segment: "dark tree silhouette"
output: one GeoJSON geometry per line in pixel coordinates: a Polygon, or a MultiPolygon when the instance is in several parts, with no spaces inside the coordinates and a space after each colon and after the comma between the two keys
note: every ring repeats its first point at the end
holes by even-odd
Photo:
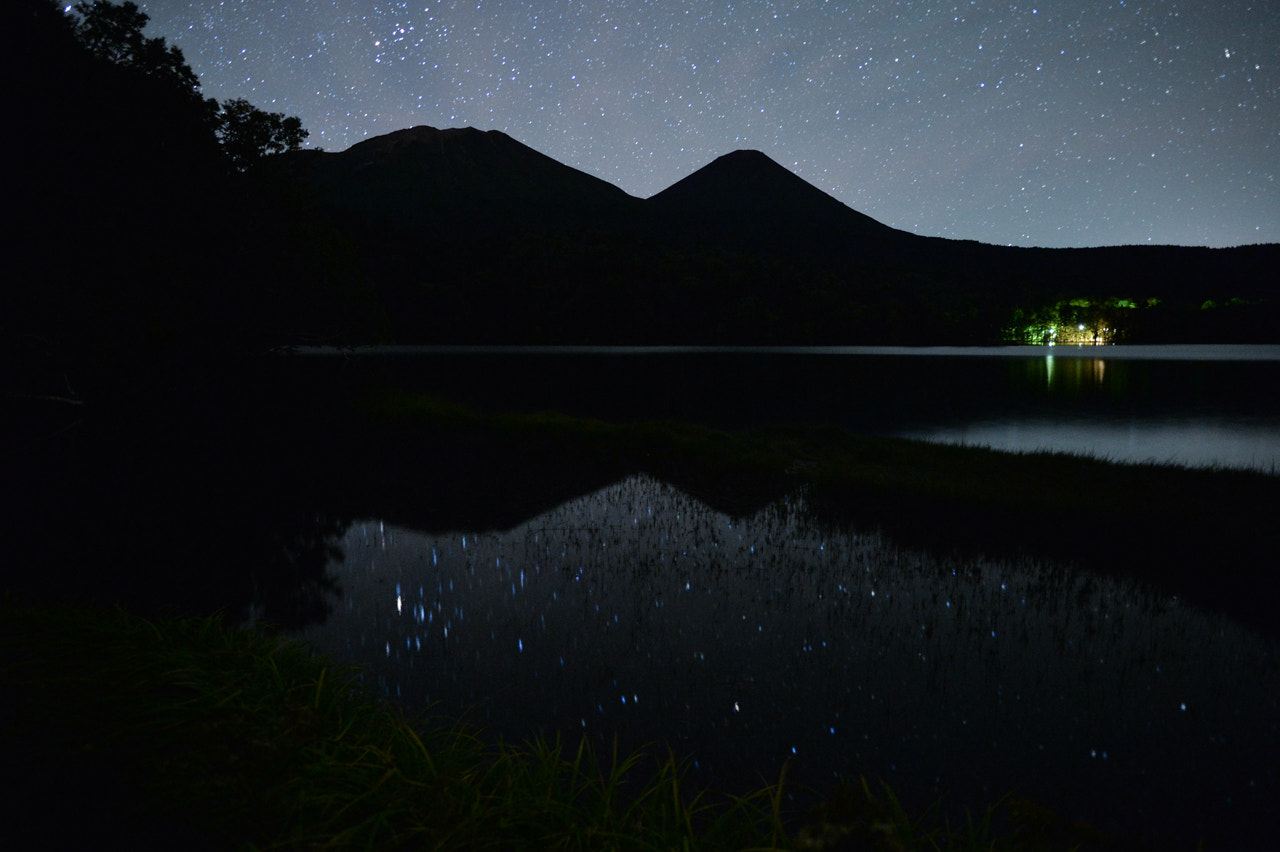
{"type": "Polygon", "coordinates": [[[262,111],[245,99],[233,99],[222,103],[217,116],[216,132],[221,146],[235,168],[242,171],[264,156],[298,149],[308,135],[299,118],[262,111]]]}
{"type": "Polygon", "coordinates": [[[204,99],[179,52],[141,34],[147,18],[135,6],[46,0],[0,0],[0,68],[14,122],[4,141],[4,200],[13,213],[3,236],[6,278],[0,289],[0,439],[11,451],[0,455],[0,497],[23,508],[0,519],[0,539],[61,542],[50,548],[15,546],[25,573],[0,570],[5,584],[33,592],[78,585],[91,599],[222,606],[231,614],[251,606],[272,621],[294,625],[323,615],[329,585],[323,573],[338,526],[328,500],[311,500],[324,486],[293,487],[324,466],[313,462],[328,439],[310,424],[323,413],[323,382],[306,383],[270,350],[301,338],[330,340],[370,309],[358,285],[359,261],[321,214],[258,174],[235,174],[217,135],[217,105],[204,99]],[[138,517],[163,518],[164,535],[135,535],[138,517]],[[297,466],[283,457],[306,446],[297,466]]]}
{"type": "Polygon", "coordinates": [[[75,31],[78,38],[93,55],[119,66],[126,67],[172,84],[199,97],[200,85],[198,77],[187,64],[179,47],[167,45],[161,37],[148,38],[142,33],[150,18],[133,1],[117,5],[101,0],[77,3],[70,8],[76,18],[75,31]]]}
{"type": "Polygon", "coordinates": [[[163,38],[146,36],[144,31],[150,17],[131,1],[117,5],[106,0],[76,3],[71,9],[76,39],[95,57],[117,67],[139,73],[190,98],[199,105],[200,120],[216,138],[233,169],[243,171],[263,156],[297,149],[308,136],[299,118],[263,111],[244,99],[235,99],[219,104],[215,99],[202,97],[199,78],[186,62],[181,49],[166,44],[163,38]]]}
{"type": "Polygon", "coordinates": [[[238,170],[250,157],[295,144],[305,137],[300,120],[269,114],[236,100],[225,110],[204,97],[181,52],[145,35],[147,15],[134,4],[40,0],[4,0],[0,5],[0,65],[12,89],[11,112],[19,120],[3,145],[9,166],[4,199],[17,213],[5,236],[7,285],[0,294],[0,399],[54,397],[122,405],[170,399],[172,387],[195,387],[187,372],[244,369],[276,344],[346,335],[354,317],[372,313],[354,252],[321,213],[266,176],[238,170]]]}

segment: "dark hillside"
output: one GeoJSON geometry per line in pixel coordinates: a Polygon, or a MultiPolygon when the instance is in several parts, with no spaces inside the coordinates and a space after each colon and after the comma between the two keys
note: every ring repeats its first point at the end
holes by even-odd
{"type": "Polygon", "coordinates": [[[368,140],[338,154],[300,151],[272,161],[263,172],[301,188],[358,240],[395,338],[403,342],[710,344],[986,344],[1021,341],[1057,326],[1131,342],[1270,341],[1280,334],[1280,291],[1269,271],[1280,264],[1280,246],[1220,250],[1152,246],[1065,250],[1012,248],[918,236],[887,227],[832,198],[756,150],[728,153],[644,202],[613,186],[553,160],[499,132],[419,127],[368,140]]]}
{"type": "Polygon", "coordinates": [[[631,270],[650,249],[640,247],[642,203],[606,182],[559,163],[497,131],[416,127],[365,141],[341,153],[298,151],[266,162],[258,175],[278,184],[291,184],[339,222],[360,246],[397,341],[522,342],[580,339],[583,329],[613,333],[600,324],[607,313],[630,308],[625,293],[612,292],[613,305],[597,302],[620,269],[631,270]]]}
{"type": "Polygon", "coordinates": [[[606,182],[556,162],[501,133],[417,127],[365,141],[340,154],[297,152],[269,163],[262,173],[298,188],[357,240],[379,300],[391,318],[391,334],[401,342],[708,344],[988,344],[1042,339],[1059,325],[1081,335],[1132,342],[1268,342],[1280,336],[1280,288],[1270,271],[1280,264],[1280,246],[1220,250],[1151,246],[1064,250],[1015,248],[916,236],[884,225],[846,206],[755,150],[729,153],[647,200],[634,199],[606,182]]]}
{"type": "Polygon", "coordinates": [[[223,149],[217,131],[218,103],[206,98],[177,50],[154,49],[129,63],[97,54],[78,36],[76,17],[48,0],[10,0],[0,6],[0,68],[9,87],[11,127],[4,140],[4,202],[14,213],[4,233],[5,278],[0,305],[0,337],[4,343],[0,380],[10,401],[58,397],[76,402],[170,399],[175,387],[192,387],[191,373],[224,372],[251,364],[281,340],[334,340],[342,329],[368,339],[376,303],[359,285],[357,257],[323,217],[240,174],[223,149]]]}
{"type": "Polygon", "coordinates": [[[645,201],[647,213],[679,229],[697,243],[750,240],[753,247],[796,253],[801,251],[835,255],[855,254],[912,240],[910,236],[880,223],[852,209],[791,173],[760,151],[740,150],[723,156],[645,201]]]}
{"type": "Polygon", "coordinates": [[[601,216],[619,216],[638,207],[639,202],[613,185],[562,164],[497,131],[482,131],[472,128],[444,129],[420,126],[369,139],[337,154],[303,150],[278,158],[271,169],[308,185],[317,195],[338,210],[397,228],[459,220],[519,220],[534,216],[576,221],[601,216]]]}
{"type": "Polygon", "coordinates": [[[189,68],[175,79],[108,62],[81,44],[71,15],[45,0],[17,0],[0,12],[0,58],[14,89],[15,132],[5,141],[11,174],[5,200],[21,214],[7,234],[12,281],[0,319],[13,363],[40,385],[63,383],[61,362],[75,362],[80,383],[132,374],[140,362],[171,364],[215,351],[258,352],[278,343],[318,342],[686,344],[981,344],[1046,341],[1054,334],[1126,342],[1272,342],[1280,339],[1280,245],[1213,250],[1152,246],[1063,250],[1010,248],[916,236],[886,226],[846,206],[755,150],[728,153],[646,201],[550,158],[498,131],[417,127],[370,139],[340,153],[299,150],[266,159],[246,173],[228,156],[217,104],[203,97],[189,68]]]}

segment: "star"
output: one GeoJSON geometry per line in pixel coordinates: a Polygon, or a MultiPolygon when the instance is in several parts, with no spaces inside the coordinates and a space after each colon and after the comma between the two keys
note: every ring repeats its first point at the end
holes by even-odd
{"type": "Polygon", "coordinates": [[[698,4],[632,0],[554,0],[534,6],[489,0],[426,2],[226,0],[215,4],[154,0],[140,4],[152,20],[149,30],[181,48],[212,98],[237,98],[300,117],[314,146],[338,151],[369,137],[420,124],[497,129],[568,165],[600,177],[641,198],[656,193],[726,152],[756,148],[850,206],[893,227],[924,234],[1003,244],[1059,246],[1159,243],[1220,246],[1280,241],[1280,15],[1264,3],[1228,0],[1185,11],[1170,5],[1068,2],[1049,7],[967,0],[938,3],[886,0],[861,4],[760,0],[698,4]]]}

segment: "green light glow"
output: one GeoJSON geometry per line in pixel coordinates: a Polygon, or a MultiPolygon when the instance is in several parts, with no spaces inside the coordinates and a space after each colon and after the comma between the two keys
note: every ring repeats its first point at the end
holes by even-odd
{"type": "Polygon", "coordinates": [[[1013,322],[1006,332],[1009,342],[1037,345],[1108,345],[1123,339],[1130,311],[1137,309],[1134,300],[1117,298],[1097,299],[1078,297],[1062,300],[1049,306],[1030,310],[1018,309],[1014,311],[1013,322]]]}

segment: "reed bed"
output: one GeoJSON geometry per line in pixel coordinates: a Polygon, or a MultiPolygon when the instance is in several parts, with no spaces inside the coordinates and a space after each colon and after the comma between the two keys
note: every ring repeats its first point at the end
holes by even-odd
{"type": "Polygon", "coordinates": [[[518,476],[527,459],[541,459],[540,473],[522,493],[560,477],[595,478],[594,489],[633,473],[645,473],[672,484],[720,510],[745,516],[788,494],[804,491],[814,516],[823,521],[885,531],[905,545],[979,552],[992,557],[1028,553],[1133,573],[1148,579],[1196,580],[1212,564],[1216,583],[1227,577],[1274,587],[1280,582],[1280,572],[1265,570],[1280,547],[1280,528],[1272,521],[1280,501],[1280,477],[1261,471],[1186,468],[1168,463],[1119,463],[1066,453],[1018,453],[857,434],[835,427],[780,427],[728,432],[690,424],[665,422],[611,423],[550,413],[486,415],[434,398],[386,389],[360,401],[383,448],[410,467],[426,436],[479,459],[497,458],[504,476],[518,476]]]}
{"type": "MultiPolygon", "coordinates": [[[[348,671],[262,632],[232,629],[216,619],[143,620],[119,611],[34,608],[7,599],[0,608],[0,674],[7,689],[0,723],[10,824],[32,826],[50,847],[317,849],[1077,849],[1118,848],[1027,803],[1004,800],[963,826],[949,825],[934,812],[908,816],[888,789],[856,779],[813,814],[784,814],[784,779],[739,798],[687,789],[680,758],[660,750],[599,754],[573,741],[497,742],[449,720],[411,720],[364,695],[348,671]],[[37,823],[33,815],[57,812],[67,817],[37,823]]],[[[731,433],[676,423],[611,424],[554,414],[484,415],[428,398],[388,390],[322,415],[324,444],[354,447],[315,490],[354,513],[375,505],[414,514],[423,491],[404,484],[406,472],[429,465],[453,503],[492,506],[498,496],[477,465],[516,479],[514,518],[633,473],[649,473],[722,510],[744,514],[800,490],[820,520],[882,529],[904,543],[1068,555],[1192,579],[1201,574],[1226,597],[1254,606],[1261,624],[1273,611],[1280,477],[1237,471],[1190,471],[1163,465],[1119,465],[1068,456],[1011,454],[851,435],[835,429],[778,429],[731,433]]],[[[181,565],[168,581],[182,585],[181,565]]]]}
{"type": "Polygon", "coordinates": [[[117,610],[24,607],[10,598],[0,606],[0,671],[10,691],[4,711],[3,741],[11,825],[26,825],[46,848],[128,847],[173,849],[698,850],[836,849],[931,850],[1114,848],[1084,827],[1072,827],[1030,803],[1003,801],[961,827],[946,826],[934,813],[907,815],[890,790],[859,779],[837,791],[801,825],[784,812],[784,779],[739,797],[686,789],[680,760],[670,753],[596,754],[584,743],[541,740],[515,745],[488,741],[480,732],[441,720],[408,721],[392,706],[371,701],[355,684],[354,673],[260,630],[230,629],[218,618],[144,620],[117,610]],[[65,819],[36,822],[34,814],[64,813],[65,819]]]}
{"type": "Polygon", "coordinates": [[[435,720],[411,724],[393,707],[372,702],[352,682],[353,673],[261,632],[227,628],[218,618],[145,621],[118,611],[34,610],[5,605],[3,675],[13,694],[5,727],[6,764],[18,812],[37,813],[57,804],[75,811],[76,819],[43,827],[53,845],[127,840],[130,845],[178,848],[565,849],[721,849],[784,848],[778,786],[735,798],[687,793],[676,758],[652,761],[647,753],[595,755],[587,745],[542,740],[518,745],[488,742],[477,731],[435,720]]]}

